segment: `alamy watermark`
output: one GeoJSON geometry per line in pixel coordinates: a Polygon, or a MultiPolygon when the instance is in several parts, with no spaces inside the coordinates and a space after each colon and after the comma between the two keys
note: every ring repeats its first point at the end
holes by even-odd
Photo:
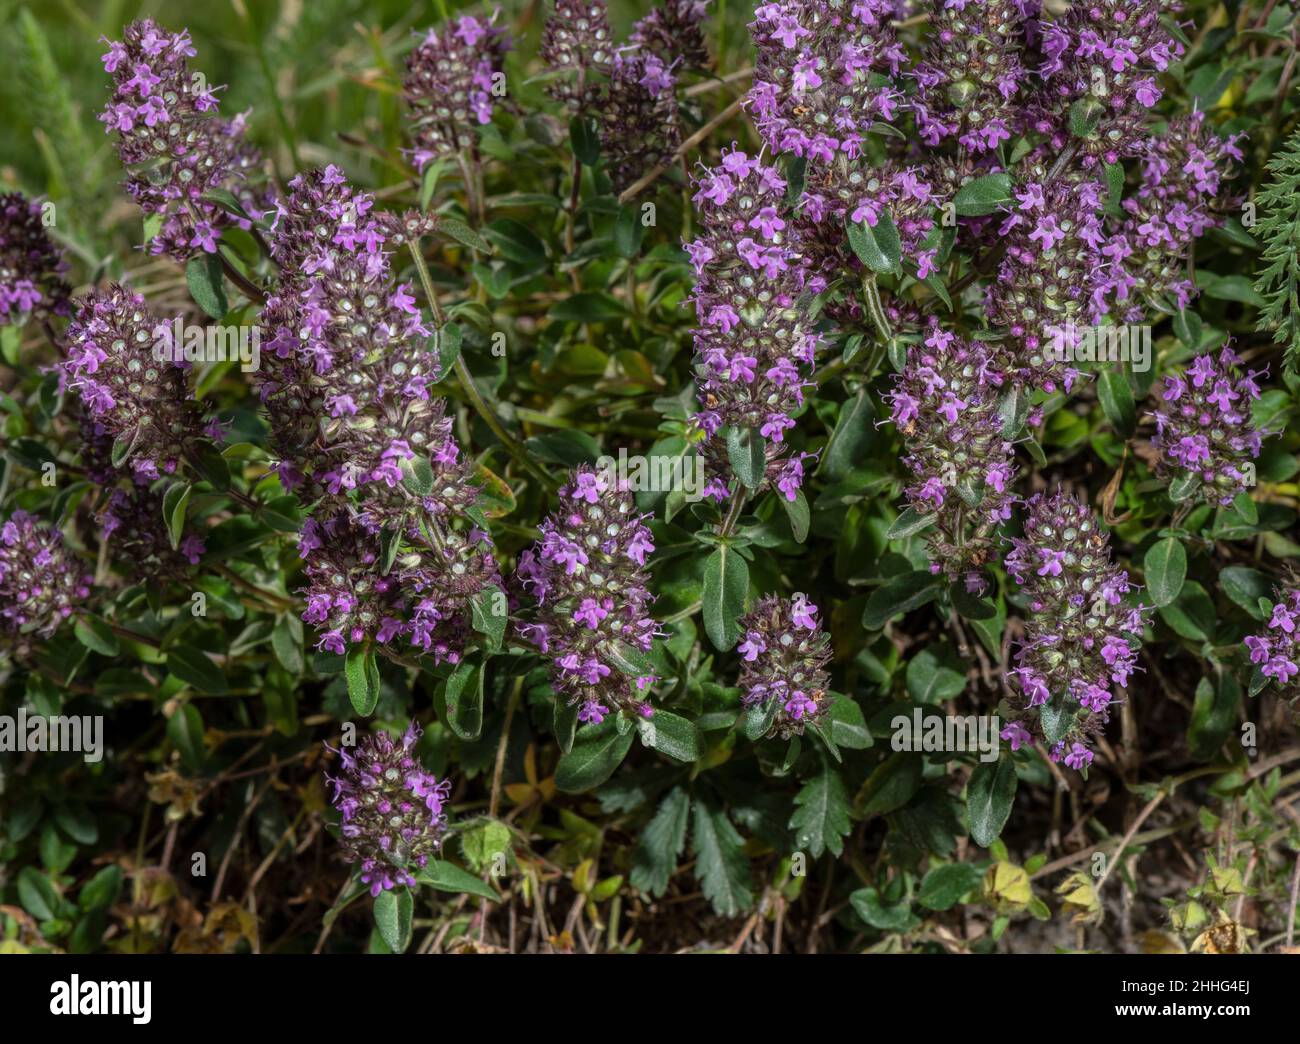
{"type": "Polygon", "coordinates": [[[933,714],[925,715],[921,708],[915,708],[911,715],[900,714],[891,719],[891,746],[894,751],[949,752],[978,752],[980,761],[985,763],[998,760],[1000,745],[1000,720],[998,716],[976,715],[960,716],[933,714]]]}
{"type": "Polygon", "coordinates": [[[153,348],[153,358],[160,362],[215,362],[238,361],[242,372],[252,372],[260,369],[260,348],[261,332],[259,326],[212,325],[200,326],[186,324],[178,316],[169,327],[160,327],[153,348]]]}
{"type": "Polygon", "coordinates": [[[687,502],[694,503],[702,499],[706,485],[704,459],[697,454],[686,456],[654,456],[628,455],[625,449],[620,449],[617,459],[603,454],[596,462],[597,468],[603,472],[611,488],[625,488],[634,491],[667,492],[683,491],[687,502]]]}
{"type": "Polygon", "coordinates": [[[103,720],[103,715],[62,716],[28,715],[26,708],[19,708],[17,716],[0,715],[0,752],[81,752],[86,763],[98,763],[103,757],[103,720]]]}
{"type": "Polygon", "coordinates": [[[1051,326],[1046,328],[1047,342],[1046,356],[1049,360],[1061,363],[1106,362],[1128,364],[1133,372],[1144,372],[1150,369],[1152,358],[1152,335],[1150,326],[1119,325],[1080,326],[1070,323],[1063,327],[1051,326]]]}

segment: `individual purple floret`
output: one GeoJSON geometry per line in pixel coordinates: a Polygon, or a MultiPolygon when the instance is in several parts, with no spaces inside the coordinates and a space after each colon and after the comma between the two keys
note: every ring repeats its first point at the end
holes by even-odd
{"type": "Polygon", "coordinates": [[[542,539],[520,555],[517,576],[537,602],[536,622],[517,625],[520,633],[550,659],[552,683],[557,693],[571,705],[577,705],[579,721],[598,723],[614,710],[650,717],[653,712],[646,695],[655,678],[635,667],[649,651],[657,626],[647,611],[652,598],[648,591],[645,564],[655,545],[630,489],[617,485],[605,471],[583,466],[572,472],[569,483],[560,490],[561,507],[541,524],[542,539]]]}
{"type": "Polygon", "coordinates": [[[782,442],[785,431],[796,425],[791,415],[802,406],[819,342],[804,295],[815,286],[805,273],[803,254],[793,245],[784,198],[786,183],[776,168],[737,150],[724,150],[720,165],[701,175],[694,198],[702,235],[684,246],[698,275],[692,298],[699,323],[695,335],[696,373],[703,409],[695,420],[710,436],[725,425],[757,431],[770,442],[782,442]]]}
{"type": "Polygon", "coordinates": [[[683,68],[703,71],[709,67],[710,61],[703,24],[708,16],[708,0],[664,0],[661,4],[635,24],[629,42],[656,55],[669,65],[679,62],[683,68]]]}
{"type": "Polygon", "coordinates": [[[1165,375],[1160,407],[1154,413],[1157,430],[1151,441],[1160,454],[1157,472],[1171,482],[1171,494],[1182,500],[1214,502],[1225,506],[1254,485],[1254,462],[1258,457],[1265,434],[1254,423],[1251,403],[1262,395],[1257,379],[1268,371],[1244,371],[1240,357],[1228,346],[1215,357],[1208,354],[1199,356],[1183,372],[1165,375]]]}
{"type": "Polygon", "coordinates": [[[71,288],[64,277],[69,267],[63,253],[50,238],[43,220],[44,205],[15,192],[0,194],[0,325],[20,325],[30,318],[42,323],[52,317],[69,315],[71,288]]]}
{"type": "Polygon", "coordinates": [[[1146,125],[1151,110],[1163,95],[1156,78],[1183,54],[1183,47],[1160,22],[1162,14],[1177,11],[1181,4],[1167,0],[1090,0],[1071,4],[1054,20],[1041,21],[1043,61],[1038,70],[1045,87],[1035,95],[1032,118],[1033,129],[1050,134],[1052,150],[1057,152],[1072,143],[1085,167],[1116,163],[1133,154],[1147,135],[1146,125]]]}
{"type": "Polygon", "coordinates": [[[1266,629],[1262,634],[1245,637],[1244,644],[1250,654],[1250,662],[1255,665],[1264,677],[1272,680],[1287,698],[1294,699],[1300,695],[1300,587],[1293,583],[1279,589],[1266,629]]]}
{"type": "Polygon", "coordinates": [[[996,361],[1013,383],[1046,391],[1069,390],[1078,372],[1063,364],[1052,349],[1060,331],[1092,324],[1105,312],[1104,233],[1102,222],[1103,190],[1095,181],[1058,177],[1052,180],[1027,182],[1015,190],[1015,201],[998,230],[1007,250],[996,277],[986,290],[985,312],[998,331],[1008,334],[996,361]]]}
{"type": "Polygon", "coordinates": [[[926,533],[933,572],[943,572],[951,581],[963,577],[972,593],[983,593],[982,570],[992,556],[997,530],[1011,515],[1016,468],[1013,444],[1005,438],[998,406],[1003,377],[994,367],[987,347],[977,342],[966,342],[932,322],[924,342],[909,349],[907,365],[898,377],[891,398],[892,418],[903,438],[906,454],[902,460],[913,475],[906,492],[909,505],[919,516],[934,515],[934,524],[926,533]]]}
{"type": "Polygon", "coordinates": [[[122,466],[135,478],[152,480],[173,472],[205,437],[203,410],[189,393],[183,364],[173,361],[173,326],[149,310],[143,297],[118,284],[110,284],[107,289],[94,291],[79,299],[77,312],[67,331],[68,356],[62,367],[69,386],[85,404],[92,418],[100,423],[123,450],[122,466]]]}
{"type": "Polygon", "coordinates": [[[1004,557],[1007,571],[1021,587],[1030,611],[1008,680],[1021,694],[1023,717],[1050,746],[1051,758],[1079,771],[1092,762],[1087,737],[1104,729],[1115,696],[1111,688],[1125,689],[1135,667],[1143,624],[1142,609],[1124,602],[1131,588],[1126,571],[1112,564],[1109,537],[1088,506],[1070,494],[1060,491],[1050,495],[1039,493],[1028,500],[1023,538],[1012,538],[1012,550],[1004,557]]]}
{"type": "Polygon", "coordinates": [[[554,8],[544,23],[539,53],[549,70],[558,75],[547,83],[547,92],[576,114],[592,112],[605,98],[607,91],[606,83],[614,53],[605,0],[555,0],[554,8]]]}
{"type": "Polygon", "coordinates": [[[891,26],[894,5],[891,0],[780,0],[757,7],[750,28],[757,52],[749,105],[759,132],[775,153],[789,152],[813,162],[830,162],[838,152],[857,159],[872,123],[894,119],[903,95],[893,80],[907,57],[891,26]]]}
{"type": "Polygon", "coordinates": [[[49,639],[89,596],[92,579],[65,546],[60,532],[26,511],[16,510],[0,528],[0,641],[20,659],[30,653],[32,639],[49,639]]]}
{"type": "Polygon", "coordinates": [[[1024,36],[1024,17],[1018,0],[931,0],[930,30],[923,59],[910,72],[919,89],[911,105],[923,142],[932,147],[954,138],[965,149],[976,154],[995,150],[1018,130],[1020,107],[1028,73],[1022,64],[1021,46],[1024,36]]]}
{"type": "Polygon", "coordinates": [[[621,193],[653,169],[672,163],[680,141],[674,74],[659,56],[649,52],[621,51],[615,53],[610,69],[610,81],[600,126],[602,151],[614,189],[621,193]]]}
{"type": "Polygon", "coordinates": [[[245,181],[261,164],[259,152],[244,142],[245,118],[242,114],[226,121],[217,114],[217,88],[209,85],[202,74],[190,72],[187,60],[196,54],[186,29],[172,35],[147,18],[127,25],[121,42],[111,40],[102,62],[114,80],[113,98],[100,116],[108,132],[118,134],[117,147],[122,163],[128,168],[127,191],[146,214],[161,216],[161,226],[149,245],[150,252],[183,260],[198,252],[215,253],[223,229],[232,226],[248,229],[252,224],[205,196],[218,190],[232,193],[250,218],[258,219],[266,203],[245,181]]]}
{"type": "Polygon", "coordinates": [[[423,730],[412,720],[398,744],[384,731],[365,736],[353,752],[339,748],[339,775],[325,777],[333,789],[331,801],[340,815],[341,853],[346,860],[359,867],[359,880],[368,887],[372,896],[400,886],[415,887],[415,876],[440,850],[447,827],[446,806],[450,796],[450,781],[440,781],[422,767],[414,751],[423,730]]]}
{"type": "Polygon", "coordinates": [[[411,133],[414,146],[410,153],[418,171],[432,161],[477,147],[477,127],[491,122],[495,98],[502,97],[504,56],[511,47],[506,29],[494,25],[499,10],[487,18],[463,14],[436,28],[429,29],[423,40],[408,56],[403,84],[405,98],[414,115],[411,133]]]}
{"type": "Polygon", "coordinates": [[[1207,122],[1204,113],[1197,112],[1172,120],[1164,131],[1150,137],[1144,147],[1140,188],[1123,200],[1124,219],[1118,230],[1110,235],[1103,252],[1109,260],[1106,293],[1112,296],[1124,322],[1140,322],[1145,304],[1154,303],[1163,310],[1187,308],[1197,291],[1188,274],[1187,259],[1196,240],[1211,229],[1224,225],[1224,215],[1239,202],[1223,192],[1223,184],[1234,175],[1233,161],[1242,162],[1241,135],[1219,137],[1207,122]]]}
{"type": "Polygon", "coordinates": [[[767,735],[786,739],[819,722],[829,709],[826,687],[830,679],[824,669],[830,658],[829,639],[817,618],[818,608],[797,593],[792,600],[773,595],[765,596],[739,621],[743,638],[736,648],[743,661],[738,680],[743,704],[748,707],[762,706],[773,715],[767,735]]]}

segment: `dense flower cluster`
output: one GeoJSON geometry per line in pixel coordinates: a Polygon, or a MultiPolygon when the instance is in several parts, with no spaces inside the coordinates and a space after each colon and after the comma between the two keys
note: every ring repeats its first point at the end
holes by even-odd
{"type": "Polygon", "coordinates": [[[410,127],[414,146],[410,153],[418,171],[435,160],[473,148],[478,142],[474,127],[491,122],[495,97],[501,96],[500,87],[504,57],[510,46],[507,32],[494,24],[498,11],[486,18],[462,15],[438,28],[430,28],[421,43],[408,55],[404,85],[405,99],[415,115],[410,127]]]}
{"type": "Polygon", "coordinates": [[[704,22],[708,15],[708,0],[665,0],[634,25],[629,42],[654,54],[670,65],[678,61],[687,69],[706,70],[710,62],[704,30],[704,22]]]}
{"type": "Polygon", "coordinates": [[[561,507],[541,524],[542,539],[519,556],[518,577],[537,602],[536,622],[518,625],[519,631],[551,659],[553,687],[568,703],[579,706],[578,720],[598,723],[612,711],[628,711],[648,717],[653,713],[646,696],[655,679],[650,673],[638,674],[635,664],[649,651],[657,626],[647,611],[652,598],[647,589],[646,560],[655,549],[651,534],[637,510],[633,493],[616,482],[606,471],[584,466],[572,471],[569,483],[560,490],[561,507]]]}
{"type": "Polygon", "coordinates": [[[1233,175],[1233,161],[1241,161],[1240,134],[1223,138],[1213,132],[1201,111],[1171,121],[1166,131],[1147,140],[1142,159],[1142,177],[1138,189],[1123,200],[1124,219],[1119,229],[1112,233],[1103,251],[1108,259],[1107,292],[1126,321],[1136,321],[1142,317],[1141,304],[1154,301],[1166,308],[1186,309],[1197,291],[1187,273],[1186,260],[1196,239],[1224,222],[1223,214],[1237,202],[1223,194],[1223,184],[1233,175]]]}
{"type": "Polygon", "coordinates": [[[1073,141],[1085,166],[1112,164],[1134,155],[1146,135],[1147,119],[1162,93],[1155,78],[1183,54],[1183,47],[1161,23],[1161,14],[1177,10],[1178,3],[1167,0],[1092,0],[1070,4],[1057,19],[1041,21],[1043,61],[1038,70],[1045,88],[1035,98],[1034,129],[1052,134],[1052,147],[1058,150],[1073,141]]]}
{"type": "Polygon", "coordinates": [[[903,462],[912,473],[912,484],[905,489],[909,504],[918,515],[936,517],[928,538],[933,572],[944,572],[951,579],[964,578],[971,593],[983,592],[982,568],[990,559],[997,528],[1010,517],[1016,468],[1012,444],[1005,438],[997,401],[1004,377],[995,369],[986,346],[965,342],[933,323],[923,343],[910,349],[906,368],[898,377],[891,397],[892,419],[903,436],[908,450],[903,462]]]}
{"type": "Polygon", "coordinates": [[[501,581],[487,532],[475,526],[462,533],[429,516],[408,522],[403,534],[409,541],[386,570],[381,559],[382,545],[375,532],[361,522],[342,513],[322,521],[310,517],[304,524],[299,546],[308,583],[303,592],[307,607],[302,618],[320,631],[316,647],[342,656],[350,645],[371,641],[383,645],[401,639],[439,663],[458,663],[469,638],[470,601],[494,585],[499,589],[501,581]]]}
{"type": "MultiPolygon", "coordinates": [[[[1039,734],[1048,742],[1052,759],[1080,771],[1094,759],[1086,740],[1105,726],[1114,697],[1112,687],[1125,688],[1134,669],[1142,627],[1142,609],[1124,601],[1131,588],[1126,571],[1112,564],[1109,537],[1088,506],[1070,494],[1060,491],[1050,495],[1039,492],[1028,501],[1023,538],[1012,538],[1012,550],[1004,557],[1007,571],[1023,589],[1030,612],[1009,680],[1023,697],[1025,717],[1035,717],[1039,734]]],[[[1016,746],[1027,738],[1025,726],[1015,721],[1002,735],[1016,746]]]]}
{"type": "Polygon", "coordinates": [[[149,310],[143,297],[116,283],[106,289],[96,290],[79,299],[77,312],[68,329],[68,356],[62,367],[69,386],[84,402],[90,414],[126,450],[122,463],[136,478],[150,480],[173,473],[205,435],[204,412],[189,393],[183,363],[173,362],[173,326],[149,310]]]}
{"type": "Polygon", "coordinates": [[[909,73],[919,88],[911,106],[923,141],[932,147],[954,137],[962,147],[977,154],[994,150],[1019,130],[1021,95],[1028,76],[1017,45],[1025,31],[1022,0],[948,0],[935,4],[925,57],[909,73]]]}
{"type": "Polygon", "coordinates": [[[412,720],[398,744],[385,732],[370,733],[351,751],[339,749],[340,774],[326,777],[333,789],[332,802],[340,817],[341,850],[344,858],[360,868],[359,881],[368,886],[372,896],[400,886],[415,887],[415,875],[439,852],[447,826],[445,807],[450,796],[450,781],[439,781],[421,765],[414,751],[422,731],[412,720]]]}
{"type": "Polygon", "coordinates": [[[270,245],[284,275],[261,313],[270,334],[263,387],[281,483],[315,508],[299,542],[308,580],[306,621],[320,629],[318,647],[341,654],[349,643],[373,640],[383,645],[401,636],[439,661],[457,662],[463,649],[471,600],[500,579],[488,536],[472,519],[481,494],[470,464],[462,456],[442,401],[430,393],[439,376],[427,329],[411,287],[393,276],[390,246],[415,239],[433,228],[427,219],[375,212],[373,197],[353,190],[336,167],[299,174],[277,213],[270,245]],[[381,557],[381,535],[386,531],[406,544],[386,569],[381,557]]]}
{"type": "Polygon", "coordinates": [[[1051,352],[1057,332],[1091,323],[1105,311],[1103,300],[1106,285],[1102,249],[1106,240],[1101,217],[1104,193],[1100,184],[1092,180],[1059,178],[1047,181],[1030,181],[1017,188],[1014,204],[997,231],[1006,242],[1006,254],[985,298],[986,313],[994,325],[1010,334],[1001,361],[1015,383],[1051,392],[1063,387],[1068,392],[1077,374],[1051,352]]]}
{"type": "Polygon", "coordinates": [[[552,11],[544,23],[539,54],[550,70],[558,75],[547,84],[548,93],[575,113],[588,113],[597,108],[605,93],[605,83],[613,58],[613,47],[605,0],[556,0],[552,11]]]}
{"type": "Polygon", "coordinates": [[[785,431],[796,424],[790,415],[801,407],[819,342],[805,302],[805,291],[814,287],[804,268],[804,259],[788,229],[788,211],[784,204],[785,180],[776,168],[735,149],[724,151],[720,165],[700,176],[694,200],[699,210],[701,236],[686,245],[698,278],[692,295],[699,324],[695,337],[697,379],[703,408],[696,421],[710,436],[723,426],[756,430],[768,441],[782,442],[785,431]]]}
{"type": "Polygon", "coordinates": [[[310,494],[338,496],[371,483],[393,488],[402,478],[401,463],[443,447],[436,438],[442,425],[428,388],[438,379],[436,356],[425,347],[431,331],[426,327],[410,285],[393,279],[388,246],[398,219],[373,211],[374,197],[354,190],[333,165],[301,174],[290,182],[290,195],[279,203],[271,237],[272,253],[283,275],[260,315],[267,334],[262,395],[272,421],[273,444],[282,457],[280,476],[287,489],[307,481],[310,494]]]}
{"type": "Polygon", "coordinates": [[[1238,493],[1248,490],[1254,483],[1253,462],[1259,455],[1264,434],[1253,422],[1251,403],[1262,394],[1256,379],[1264,375],[1264,371],[1243,371],[1240,357],[1229,347],[1224,347],[1216,357],[1208,354],[1199,356],[1183,372],[1165,375],[1160,407],[1155,412],[1156,432],[1151,441],[1160,454],[1159,473],[1185,489],[1179,491],[1188,499],[1230,504],[1238,493]]]}
{"type": "Polygon", "coordinates": [[[771,595],[761,599],[739,622],[743,639],[737,647],[742,663],[738,683],[743,704],[748,707],[761,706],[772,716],[768,735],[785,739],[802,733],[826,714],[830,703],[827,692],[829,680],[825,667],[830,658],[829,637],[821,628],[816,607],[799,594],[790,600],[771,595]]]}
{"type": "Polygon", "coordinates": [[[114,82],[114,95],[100,117],[108,132],[118,134],[117,147],[122,163],[130,170],[125,189],[146,213],[161,216],[161,226],[149,245],[152,254],[166,254],[182,260],[199,250],[214,254],[223,229],[232,225],[247,229],[252,223],[205,197],[216,189],[233,193],[249,218],[258,219],[266,201],[247,184],[247,176],[261,165],[260,154],[243,140],[245,125],[243,114],[228,120],[217,115],[217,90],[201,74],[190,72],[187,59],[196,55],[187,29],[170,34],[148,18],[127,25],[121,41],[110,41],[102,63],[114,82]]]}
{"type": "Polygon", "coordinates": [[[902,101],[902,91],[894,81],[907,57],[891,26],[895,5],[892,0],[855,0],[851,5],[833,0],[778,0],[758,6],[750,29],[757,51],[753,84],[748,103],[760,134],[774,152],[786,152],[818,162],[829,162],[839,151],[854,159],[859,155],[872,122],[893,120],[902,101]]]}
{"type": "Polygon", "coordinates": [[[652,169],[672,163],[680,138],[674,75],[667,64],[655,53],[616,52],[611,65],[609,89],[600,127],[602,150],[615,191],[623,192],[652,169]]]}
{"type": "Polygon", "coordinates": [[[1250,662],[1255,665],[1263,676],[1273,680],[1284,694],[1291,698],[1300,693],[1300,587],[1290,585],[1278,592],[1278,600],[1273,606],[1265,633],[1246,637],[1244,643],[1250,655],[1250,662]]]}
{"type": "Polygon", "coordinates": [[[64,276],[69,267],[61,251],[46,232],[43,203],[29,200],[20,193],[0,193],[0,325],[18,325],[28,317],[43,321],[53,316],[69,315],[71,289],[64,276]]]}
{"type": "Polygon", "coordinates": [[[0,639],[20,657],[28,651],[32,637],[44,639],[51,637],[59,627],[90,594],[91,578],[65,546],[61,534],[26,511],[16,510],[0,528],[0,639]]]}

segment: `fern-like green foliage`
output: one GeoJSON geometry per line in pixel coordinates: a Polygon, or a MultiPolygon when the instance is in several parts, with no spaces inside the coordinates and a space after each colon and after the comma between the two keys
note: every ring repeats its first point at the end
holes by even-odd
{"type": "Polygon", "coordinates": [[[1286,366],[1294,373],[1300,360],[1300,207],[1300,127],[1266,165],[1271,179],[1257,195],[1257,224],[1253,231],[1263,244],[1261,266],[1255,278],[1255,287],[1265,302],[1259,317],[1257,329],[1272,332],[1276,341],[1287,345],[1286,366]]]}

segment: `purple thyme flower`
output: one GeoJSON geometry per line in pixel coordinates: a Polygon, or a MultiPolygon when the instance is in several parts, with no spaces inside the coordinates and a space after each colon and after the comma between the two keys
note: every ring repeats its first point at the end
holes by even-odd
{"type": "Polygon", "coordinates": [[[1030,609],[1023,639],[1007,678],[1023,697],[1025,716],[1034,720],[1039,734],[1043,735],[1042,708],[1047,707],[1065,723],[1056,730],[1053,760],[1068,750],[1067,764],[1076,769],[1092,761],[1084,741],[1105,726],[1114,697],[1113,688],[1124,689],[1135,668],[1144,610],[1124,602],[1131,589],[1127,573],[1111,563],[1109,537],[1084,502],[1060,490],[1050,496],[1041,492],[1028,500],[1023,538],[1012,538],[1012,550],[1005,556],[1005,568],[1022,588],[1030,609]]]}
{"type": "Polygon", "coordinates": [[[1093,322],[1105,312],[1104,233],[1101,219],[1103,192],[1099,183],[1060,176],[1050,182],[1027,181],[1016,190],[1016,199],[997,232],[1006,243],[1006,253],[995,280],[986,290],[985,311],[991,322],[1011,336],[999,345],[997,361],[1012,382],[1045,391],[1069,390],[1078,372],[1061,364],[1051,349],[1056,332],[1093,322]]]}
{"type": "Polygon", "coordinates": [[[1057,19],[1040,21],[1042,61],[1039,70],[1045,89],[1035,94],[1030,116],[1033,129],[1050,135],[1050,147],[1057,153],[1073,140],[1084,167],[1115,163],[1132,155],[1146,136],[1146,120],[1162,93],[1155,79],[1181,57],[1184,47],[1161,25],[1161,14],[1177,10],[1180,5],[1169,0],[1089,0],[1071,4],[1057,19]]]}
{"type": "Polygon", "coordinates": [[[450,796],[450,781],[439,781],[422,767],[414,751],[422,729],[412,720],[398,744],[385,732],[370,733],[353,750],[326,748],[339,754],[339,775],[325,777],[333,789],[331,801],[340,815],[341,853],[346,860],[360,868],[359,880],[368,886],[372,896],[400,886],[415,887],[415,875],[440,849],[448,823],[445,808],[450,796]]]}
{"type": "Polygon", "coordinates": [[[1243,371],[1240,358],[1230,347],[1224,347],[1216,357],[1209,354],[1198,356],[1183,372],[1165,375],[1160,407],[1154,413],[1157,430],[1151,441],[1160,454],[1157,472],[1167,479],[1195,485],[1188,495],[1192,500],[1230,504],[1238,493],[1248,490],[1254,481],[1250,465],[1259,456],[1264,435],[1253,421],[1251,403],[1262,395],[1256,378],[1267,377],[1267,371],[1243,371]]]}
{"type": "Polygon", "coordinates": [[[773,715],[768,735],[783,738],[802,734],[809,725],[816,724],[829,708],[826,687],[829,681],[825,667],[830,658],[829,639],[817,618],[818,609],[799,594],[789,600],[768,594],[739,622],[743,638],[736,648],[743,661],[737,683],[742,691],[742,702],[746,707],[763,706],[773,715]]]}
{"type": "Polygon", "coordinates": [[[69,313],[71,288],[64,277],[69,267],[61,249],[50,239],[43,222],[43,205],[15,192],[0,195],[0,325],[19,325],[30,317],[40,322],[56,315],[66,317],[69,313]]]}
{"type": "Polygon", "coordinates": [[[49,639],[73,613],[75,607],[89,597],[92,579],[65,546],[60,532],[27,512],[17,509],[0,527],[0,641],[20,659],[30,653],[32,638],[49,639]]]}
{"type": "Polygon", "coordinates": [[[991,152],[1010,139],[1020,123],[1020,98],[1028,75],[1021,62],[1020,46],[1024,38],[1024,16],[1017,0],[989,0],[972,4],[959,0],[932,0],[931,28],[924,57],[910,73],[919,88],[912,106],[922,140],[931,147],[953,138],[966,150],[976,153],[991,152]]]}
{"type": "Polygon", "coordinates": [[[704,22],[708,15],[708,0],[664,0],[660,5],[634,24],[630,42],[654,54],[670,65],[679,61],[685,68],[703,71],[709,67],[710,61],[704,30],[704,22]]]}
{"type": "Polygon", "coordinates": [[[280,472],[287,489],[306,481],[310,500],[320,495],[347,497],[348,491],[372,485],[391,488],[402,478],[402,462],[433,451],[448,452],[441,434],[443,419],[428,390],[438,379],[436,356],[425,347],[430,335],[409,285],[395,281],[391,264],[391,245],[424,230],[373,209],[373,196],[353,190],[337,167],[331,166],[294,177],[288,198],[280,203],[271,236],[272,253],[281,269],[281,280],[260,314],[270,340],[264,346],[262,397],[272,423],[272,445],[286,463],[280,472]]]}
{"type": "Polygon", "coordinates": [[[411,155],[417,169],[422,171],[429,162],[476,147],[478,138],[474,128],[491,122],[494,97],[499,97],[498,81],[510,43],[506,30],[493,24],[500,10],[485,18],[462,14],[439,27],[429,29],[422,42],[407,56],[404,96],[413,113],[411,155]]]}
{"type": "Polygon", "coordinates": [[[407,541],[386,573],[380,558],[381,543],[377,535],[343,513],[323,521],[307,518],[298,543],[308,584],[302,591],[307,606],[302,618],[319,632],[316,648],[341,655],[352,645],[372,640],[382,646],[399,641],[438,662],[459,663],[471,636],[471,603],[474,596],[501,581],[486,532],[475,526],[467,533],[446,527],[429,516],[409,522],[403,534],[407,541]],[[428,542],[435,531],[443,534],[434,547],[428,542]]]}
{"type": "Polygon", "coordinates": [[[891,26],[893,3],[888,0],[856,0],[850,5],[830,0],[779,0],[758,6],[750,30],[757,51],[753,84],[748,100],[758,131],[775,153],[789,152],[817,163],[828,163],[840,152],[851,159],[858,158],[872,122],[893,120],[903,97],[894,80],[907,57],[891,26]]]}
{"type": "Polygon", "coordinates": [[[99,117],[109,133],[117,133],[117,147],[122,163],[128,168],[127,191],[146,214],[162,216],[161,227],[149,244],[150,252],[184,260],[197,252],[215,253],[222,230],[233,225],[247,230],[251,223],[203,197],[217,189],[233,193],[248,216],[257,220],[267,201],[247,187],[246,176],[260,167],[260,154],[244,142],[245,114],[226,121],[217,114],[217,88],[210,86],[201,74],[190,72],[187,60],[196,54],[186,29],[172,35],[147,18],[127,25],[121,42],[111,40],[102,62],[114,81],[113,98],[99,117]]]}
{"type": "Polygon", "coordinates": [[[613,56],[612,40],[605,0],[555,0],[554,7],[543,26],[539,55],[550,71],[561,74],[547,84],[548,93],[575,113],[593,113],[603,102],[607,93],[606,82],[613,56]]]}
{"type": "Polygon", "coordinates": [[[694,197],[702,235],[684,246],[698,275],[692,298],[699,323],[695,333],[696,375],[703,407],[695,422],[710,435],[725,425],[757,431],[769,442],[783,442],[784,432],[796,424],[790,415],[802,406],[819,343],[804,296],[825,286],[806,275],[805,260],[788,229],[790,214],[784,204],[785,181],[776,168],[737,150],[724,150],[720,165],[702,174],[694,197]]]}
{"type": "Polygon", "coordinates": [[[93,291],[79,299],[77,314],[67,329],[68,359],[61,365],[69,386],[81,399],[93,417],[126,449],[125,466],[135,478],[150,480],[175,472],[180,462],[204,437],[203,409],[191,396],[185,378],[185,364],[173,361],[173,326],[148,310],[144,298],[119,284],[110,284],[107,289],[93,291]]]}
{"type": "Polygon", "coordinates": [[[1291,583],[1277,591],[1277,601],[1272,605],[1270,618],[1263,634],[1245,637],[1244,644],[1249,653],[1250,661],[1264,678],[1271,679],[1288,699],[1295,700],[1300,694],[1300,586],[1291,583]]]}
{"type": "Polygon", "coordinates": [[[614,54],[610,70],[610,83],[601,114],[600,127],[602,150],[615,191],[623,192],[653,168],[672,162],[680,137],[674,76],[669,66],[657,55],[649,52],[619,51],[614,54]]]}
{"type": "Polygon", "coordinates": [[[606,472],[582,465],[571,473],[570,482],[560,490],[560,508],[541,524],[542,539],[520,555],[516,574],[538,603],[535,622],[518,626],[520,633],[550,659],[552,683],[557,693],[579,708],[579,721],[600,723],[611,711],[625,711],[647,717],[653,713],[645,692],[655,679],[649,674],[638,674],[634,665],[650,650],[656,626],[647,609],[652,599],[647,589],[646,561],[655,545],[630,489],[615,487],[606,472]]]}
{"type": "Polygon", "coordinates": [[[1010,517],[1016,468],[1012,443],[1004,438],[997,402],[1003,377],[994,368],[986,345],[961,340],[932,321],[924,342],[909,349],[907,366],[897,378],[891,398],[892,418],[903,437],[907,453],[903,461],[913,475],[906,492],[909,504],[919,515],[935,515],[935,523],[927,536],[933,571],[942,571],[951,579],[978,573],[990,558],[997,529],[1010,517]]]}
{"type": "Polygon", "coordinates": [[[1141,187],[1123,201],[1124,217],[1119,229],[1110,235],[1103,252],[1109,260],[1107,293],[1112,296],[1125,321],[1136,322],[1142,318],[1142,304],[1153,301],[1166,308],[1187,309],[1197,290],[1187,274],[1187,259],[1196,240],[1211,229],[1222,226],[1225,214],[1240,201],[1224,195],[1221,185],[1234,175],[1233,161],[1242,162],[1241,135],[1219,137],[1206,122],[1205,113],[1197,112],[1172,120],[1165,131],[1149,138],[1143,148],[1141,187]]]}

